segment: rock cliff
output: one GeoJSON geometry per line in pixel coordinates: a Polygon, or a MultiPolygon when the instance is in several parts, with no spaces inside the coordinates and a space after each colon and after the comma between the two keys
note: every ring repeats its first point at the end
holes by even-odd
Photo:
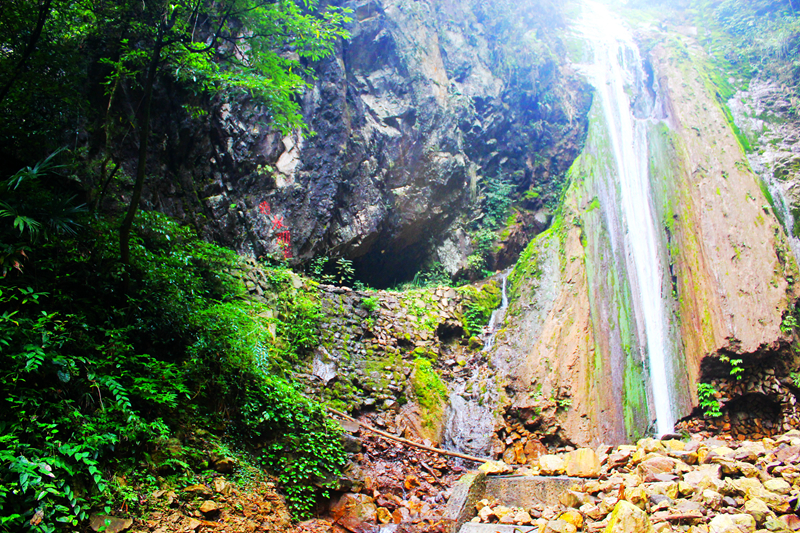
{"type": "Polygon", "coordinates": [[[352,9],[351,38],[341,44],[334,57],[313,66],[317,78],[302,96],[303,114],[312,134],[282,136],[269,127],[268,118],[246,101],[214,102],[205,118],[191,120],[176,105],[189,96],[171,92],[176,107],[163,114],[155,128],[161,146],[152,160],[162,178],[153,182],[146,201],[171,213],[194,218],[207,236],[253,256],[282,256],[301,263],[321,254],[354,260],[358,277],[379,288],[412,278],[421,267],[439,262],[450,275],[471,275],[511,264],[530,238],[547,225],[547,206],[555,204],[566,170],[578,152],[585,131],[589,92],[565,61],[558,34],[563,14],[547,1],[504,2],[491,8],[478,1],[361,0],[344,3],[352,9]],[[478,249],[474,233],[483,227],[493,232],[490,239],[502,242],[498,249],[478,249]],[[492,180],[504,187],[498,208],[486,194],[492,180]],[[511,201],[519,201],[517,216],[507,209],[511,201]],[[471,271],[466,257],[479,256],[471,271]],[[486,225],[487,216],[500,219],[486,225]]]}
{"type": "MultiPolygon", "coordinates": [[[[776,407],[770,427],[790,428],[796,414],[786,398],[792,385],[781,386],[774,376],[755,372],[766,362],[787,375],[790,337],[781,331],[781,321],[797,297],[797,268],[783,231],[761,190],[711,84],[705,54],[690,36],[665,31],[644,35],[649,53],[643,60],[650,94],[657,99],[647,124],[648,178],[657,236],[655,261],[664,265],[656,290],[663,302],[667,383],[671,413],[677,419],[690,415],[697,404],[697,384],[714,378],[732,412],[742,408],[748,401],[765,402],[776,407]],[[737,374],[750,375],[749,386],[736,386],[737,374]]],[[[621,197],[618,181],[603,182],[603,175],[622,171],[614,161],[604,114],[595,100],[586,148],[570,171],[571,183],[557,224],[531,244],[511,275],[517,299],[511,305],[505,339],[495,354],[496,364],[508,372],[513,390],[509,415],[529,427],[558,423],[566,439],[581,445],[627,441],[650,430],[655,415],[654,398],[649,385],[662,372],[653,369],[643,306],[636,298],[642,287],[631,260],[629,213],[614,214],[621,197]]],[[[635,101],[636,86],[628,90],[635,101]]]]}

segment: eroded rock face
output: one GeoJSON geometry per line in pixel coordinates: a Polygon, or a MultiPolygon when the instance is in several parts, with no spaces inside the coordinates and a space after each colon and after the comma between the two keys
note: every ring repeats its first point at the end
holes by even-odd
{"type": "MultiPolygon", "coordinates": [[[[773,432],[793,425],[797,411],[780,383],[793,363],[778,365],[781,376],[767,376],[759,369],[788,346],[789,339],[780,329],[782,315],[796,298],[796,266],[779,223],[771,212],[734,134],[703,76],[704,54],[688,37],[661,34],[645,61],[651,69],[650,88],[656,99],[648,127],[649,175],[657,237],[656,258],[664,264],[659,291],[664,301],[668,386],[674,419],[689,415],[697,404],[697,384],[715,377],[732,385],[718,385],[726,391],[740,391],[725,398],[730,405],[756,391],[786,413],[774,421],[773,432]],[[748,379],[762,376],[737,390],[732,359],[748,379]]],[[[624,216],[612,212],[620,191],[596,178],[609,168],[608,141],[594,126],[604,114],[593,106],[587,148],[571,170],[572,183],[565,199],[561,219],[526,250],[511,279],[516,300],[509,311],[511,321],[494,357],[497,365],[508,372],[515,393],[509,413],[534,432],[558,426],[557,435],[578,445],[623,442],[646,432],[655,416],[649,378],[642,309],[629,252],[619,254],[627,238],[624,216]]]]}
{"type": "Polygon", "coordinates": [[[545,227],[548,216],[539,212],[544,202],[558,194],[558,182],[575,156],[586,128],[585,114],[591,95],[562,58],[554,27],[561,23],[560,13],[539,0],[515,2],[498,11],[475,1],[358,0],[344,3],[354,11],[350,39],[341,44],[334,57],[313,66],[318,78],[302,97],[303,114],[314,136],[280,135],[269,128],[269,118],[247,102],[237,101],[214,105],[206,124],[166,113],[158,117],[154,135],[160,139],[153,161],[163,178],[161,184],[153,182],[145,200],[175,215],[195,218],[206,235],[252,256],[282,256],[301,262],[320,254],[354,258],[359,276],[373,286],[385,286],[411,278],[423,263],[437,261],[452,275],[466,268],[465,257],[474,251],[466,224],[482,214],[484,181],[499,177],[513,184],[515,197],[535,186],[538,197],[529,199],[503,239],[504,247],[490,259],[490,268],[501,268],[511,263],[533,234],[545,227]]]}

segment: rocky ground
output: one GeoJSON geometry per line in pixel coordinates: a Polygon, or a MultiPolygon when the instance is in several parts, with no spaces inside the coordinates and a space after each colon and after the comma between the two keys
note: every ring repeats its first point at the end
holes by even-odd
{"type": "MultiPolygon", "coordinates": [[[[575,478],[575,486],[561,495],[559,505],[537,505],[527,508],[514,508],[489,498],[477,501],[474,522],[530,526],[519,530],[541,533],[564,533],[605,531],[633,533],[683,531],[694,533],[728,533],[800,530],[800,520],[796,513],[800,507],[800,431],[793,430],[779,436],[752,441],[739,441],[729,437],[705,438],[698,435],[687,441],[644,439],[634,445],[574,450],[566,453],[546,454],[517,470],[503,463],[490,463],[480,468],[490,474],[569,475],[575,478]]],[[[382,448],[381,456],[388,473],[384,480],[356,493],[343,495],[333,506],[331,520],[315,522],[312,530],[301,524],[299,531],[369,532],[412,531],[442,531],[451,525],[441,520],[446,483],[454,478],[447,474],[418,478],[421,464],[443,466],[443,460],[428,456],[411,459],[416,453],[368,440],[366,457],[382,448]],[[423,481],[418,487],[412,478],[423,481]],[[401,523],[395,527],[380,525],[401,523]]]]}
{"type": "MultiPolygon", "coordinates": [[[[293,529],[292,520],[283,498],[279,493],[273,480],[253,469],[246,481],[242,481],[242,472],[238,473],[236,482],[232,482],[224,475],[215,473],[192,484],[172,489],[138,493],[138,510],[136,518],[119,518],[93,514],[90,524],[91,530],[98,531],[105,525],[104,533],[118,533],[124,531],[135,533],[159,533],[217,531],[240,533],[262,532],[267,533],[290,533],[293,529]]],[[[124,507],[119,514],[126,514],[124,507]]]]}
{"type": "MultiPolygon", "coordinates": [[[[517,525],[524,533],[624,532],[628,533],[671,532],[704,533],[781,532],[800,531],[800,431],[792,430],[776,437],[741,441],[729,436],[704,437],[698,434],[684,440],[643,439],[636,444],[544,454],[515,469],[501,462],[490,462],[479,468],[489,476],[506,474],[554,476],[568,475],[575,480],[572,488],[563,492],[555,505],[537,504],[521,509],[487,497],[476,502],[472,522],[517,525]]],[[[146,511],[136,520],[113,519],[106,531],[162,532],[195,531],[318,533],[412,533],[452,531],[454,523],[448,519],[447,500],[456,481],[477,464],[421,450],[351,427],[354,452],[339,492],[315,519],[294,525],[274,482],[257,472],[236,473],[237,483],[227,481],[233,474],[215,473],[181,489],[156,491],[139,495],[146,511]]],[[[101,517],[93,517],[93,529],[99,529],[101,517]]]]}

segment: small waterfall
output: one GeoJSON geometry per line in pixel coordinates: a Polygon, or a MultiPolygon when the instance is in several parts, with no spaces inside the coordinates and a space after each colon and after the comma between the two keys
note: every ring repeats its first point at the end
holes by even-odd
{"type": "Polygon", "coordinates": [[[674,432],[674,418],[669,386],[670,378],[667,300],[669,292],[662,285],[665,275],[660,252],[661,242],[656,231],[656,221],[650,187],[647,133],[648,122],[655,120],[655,99],[645,86],[646,77],[639,51],[629,30],[602,4],[586,0],[578,29],[594,52],[593,63],[579,66],[595,89],[607,127],[608,145],[594,148],[613,154],[615,168],[605,173],[609,188],[616,191],[617,206],[603,206],[604,209],[618,208],[624,225],[622,239],[637,325],[639,343],[646,351],[658,434],[674,432]]]}
{"type": "Polygon", "coordinates": [[[508,306],[507,287],[507,279],[512,269],[508,269],[501,274],[501,305],[491,313],[489,322],[486,328],[484,347],[482,351],[487,352],[494,346],[496,335],[503,323],[508,306]]]}
{"type": "MultiPolygon", "coordinates": [[[[469,363],[471,370],[469,377],[456,380],[449,396],[447,416],[443,440],[447,448],[478,456],[485,456],[489,454],[491,446],[491,440],[495,427],[495,419],[494,408],[499,399],[492,371],[476,355],[469,363]]],[[[506,311],[508,307],[507,281],[511,268],[501,273],[501,305],[493,311],[484,334],[484,346],[482,353],[488,352],[494,346],[497,333],[503,324],[506,311]]]]}

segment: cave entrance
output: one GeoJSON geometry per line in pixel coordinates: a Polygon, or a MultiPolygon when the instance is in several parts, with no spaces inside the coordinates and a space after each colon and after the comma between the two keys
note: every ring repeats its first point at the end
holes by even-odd
{"type": "Polygon", "coordinates": [[[759,393],[749,393],[734,399],[725,405],[731,426],[731,433],[736,436],[742,435],[746,438],[759,438],[772,436],[782,431],[782,422],[783,414],[780,402],[777,398],[759,393]]]}
{"type": "Polygon", "coordinates": [[[459,342],[465,335],[465,331],[463,327],[459,322],[449,320],[439,324],[436,330],[436,336],[442,344],[451,344],[455,342],[459,342]]]}

